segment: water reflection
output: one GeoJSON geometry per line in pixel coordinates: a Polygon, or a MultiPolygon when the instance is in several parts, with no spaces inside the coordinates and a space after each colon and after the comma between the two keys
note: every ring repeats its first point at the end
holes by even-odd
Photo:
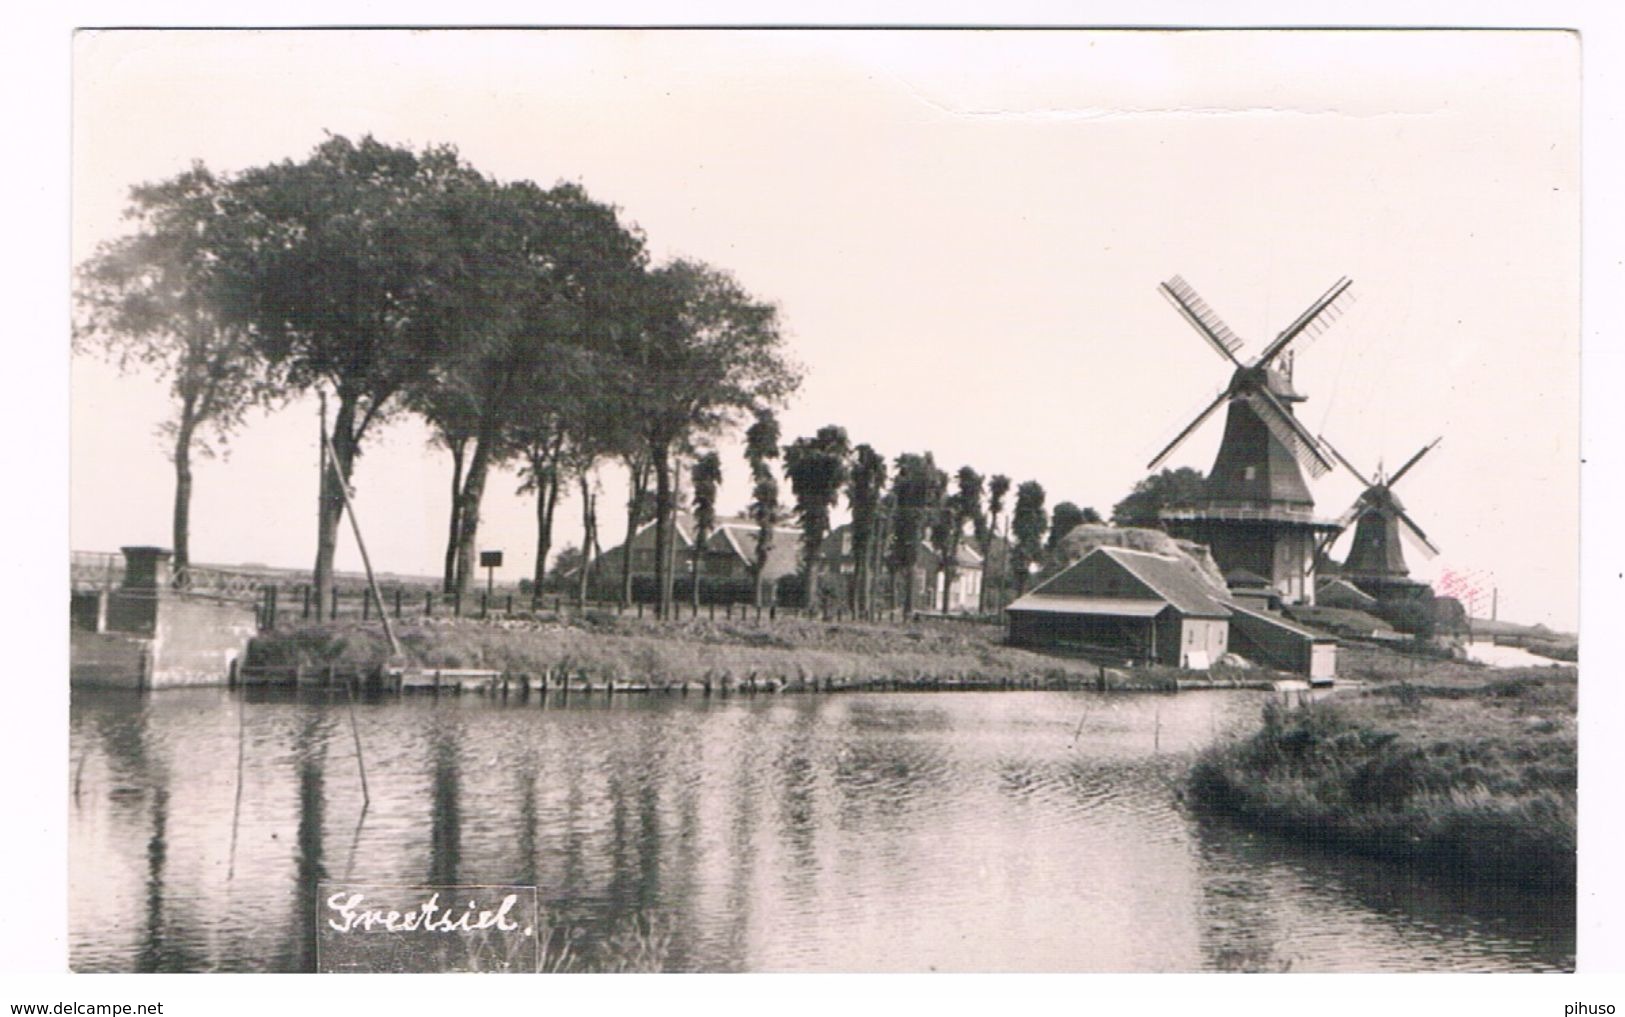
{"type": "Polygon", "coordinates": [[[1503,889],[1445,887],[1395,867],[1309,852],[1185,814],[1172,793],[1194,750],[1231,724],[1256,717],[1257,699],[1242,693],[1104,697],[1078,693],[891,694],[716,700],[653,698],[499,703],[480,698],[383,700],[355,704],[372,801],[364,805],[345,702],[204,690],[149,695],[77,694],[72,707],[71,963],[78,970],[312,970],[317,881],[335,874],[363,883],[535,883],[550,922],[581,931],[579,949],[589,951],[637,914],[656,913],[674,930],[669,964],[701,970],[1267,970],[1531,969],[1573,966],[1573,903],[1534,901],[1503,889]]]}

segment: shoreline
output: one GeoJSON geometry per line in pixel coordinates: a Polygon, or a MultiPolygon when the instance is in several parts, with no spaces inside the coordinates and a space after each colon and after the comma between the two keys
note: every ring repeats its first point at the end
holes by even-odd
{"type": "Polygon", "coordinates": [[[1569,667],[1474,672],[1458,665],[1432,668],[1317,701],[1267,703],[1256,732],[1206,749],[1189,770],[1184,796],[1195,811],[1221,815],[1251,828],[1331,851],[1379,858],[1471,882],[1514,882],[1549,889],[1575,890],[1577,837],[1576,669],[1569,667]]]}
{"type": "MultiPolygon", "coordinates": [[[[407,660],[416,668],[468,673],[470,686],[517,684],[519,690],[633,693],[678,692],[837,692],[841,691],[1058,689],[1171,692],[1207,681],[1192,681],[1194,673],[1165,668],[1108,666],[1081,658],[1046,654],[1004,645],[1002,627],[993,624],[925,619],[897,623],[782,619],[769,623],[699,619],[655,621],[592,612],[566,619],[424,619],[396,627],[407,660]]],[[[241,671],[248,684],[290,684],[361,680],[376,675],[391,649],[377,626],[344,621],[296,626],[261,635],[252,640],[241,671]]],[[[1246,676],[1256,681],[1273,680],[1273,673],[1260,671],[1246,676]]],[[[462,677],[448,673],[446,684],[463,686],[462,677]]]]}

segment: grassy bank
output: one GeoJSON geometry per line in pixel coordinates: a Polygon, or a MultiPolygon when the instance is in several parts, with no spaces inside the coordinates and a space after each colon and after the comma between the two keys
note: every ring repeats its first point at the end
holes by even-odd
{"type": "Polygon", "coordinates": [[[1576,814],[1576,682],[1573,668],[1500,671],[1446,663],[1411,673],[1406,665],[1366,660],[1368,687],[1301,706],[1273,700],[1265,709],[1261,728],[1252,736],[1210,749],[1193,767],[1189,790],[1198,807],[1228,813],[1251,825],[1323,846],[1433,868],[1462,878],[1572,888],[1575,880],[1576,814]]]}
{"type": "MultiPolygon", "coordinates": [[[[410,662],[428,667],[481,668],[537,674],[563,672],[595,682],[702,683],[776,683],[782,687],[824,686],[921,685],[972,681],[1028,687],[1093,687],[1102,670],[1086,660],[1048,655],[1002,645],[1003,631],[998,625],[924,619],[907,623],[826,622],[786,618],[768,623],[695,619],[661,622],[611,614],[589,614],[561,620],[422,619],[398,623],[398,635],[410,662]]],[[[257,638],[250,648],[248,666],[375,667],[389,656],[388,644],[377,623],[342,622],[295,627],[257,638]]],[[[1111,687],[1172,688],[1175,674],[1161,669],[1106,670],[1111,687]]]]}

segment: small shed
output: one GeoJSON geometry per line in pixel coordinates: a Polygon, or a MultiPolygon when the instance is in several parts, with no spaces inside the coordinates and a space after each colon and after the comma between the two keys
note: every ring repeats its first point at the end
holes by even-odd
{"type": "Polygon", "coordinates": [[[1205,669],[1227,652],[1231,611],[1196,573],[1193,565],[1173,557],[1120,547],[1100,546],[1007,607],[1009,641],[1016,645],[1069,647],[1169,665],[1205,669]]]}

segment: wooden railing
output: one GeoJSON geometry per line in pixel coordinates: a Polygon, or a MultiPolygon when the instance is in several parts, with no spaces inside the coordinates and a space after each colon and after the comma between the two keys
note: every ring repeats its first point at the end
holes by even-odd
{"type": "Polygon", "coordinates": [[[71,551],[70,556],[70,570],[71,586],[73,590],[89,590],[110,589],[122,584],[125,564],[123,554],[115,552],[99,552],[71,551]]]}
{"type": "Polygon", "coordinates": [[[225,600],[257,602],[263,599],[263,589],[268,586],[275,586],[275,582],[257,574],[193,566],[174,569],[171,582],[172,588],[190,595],[225,600]]]}

